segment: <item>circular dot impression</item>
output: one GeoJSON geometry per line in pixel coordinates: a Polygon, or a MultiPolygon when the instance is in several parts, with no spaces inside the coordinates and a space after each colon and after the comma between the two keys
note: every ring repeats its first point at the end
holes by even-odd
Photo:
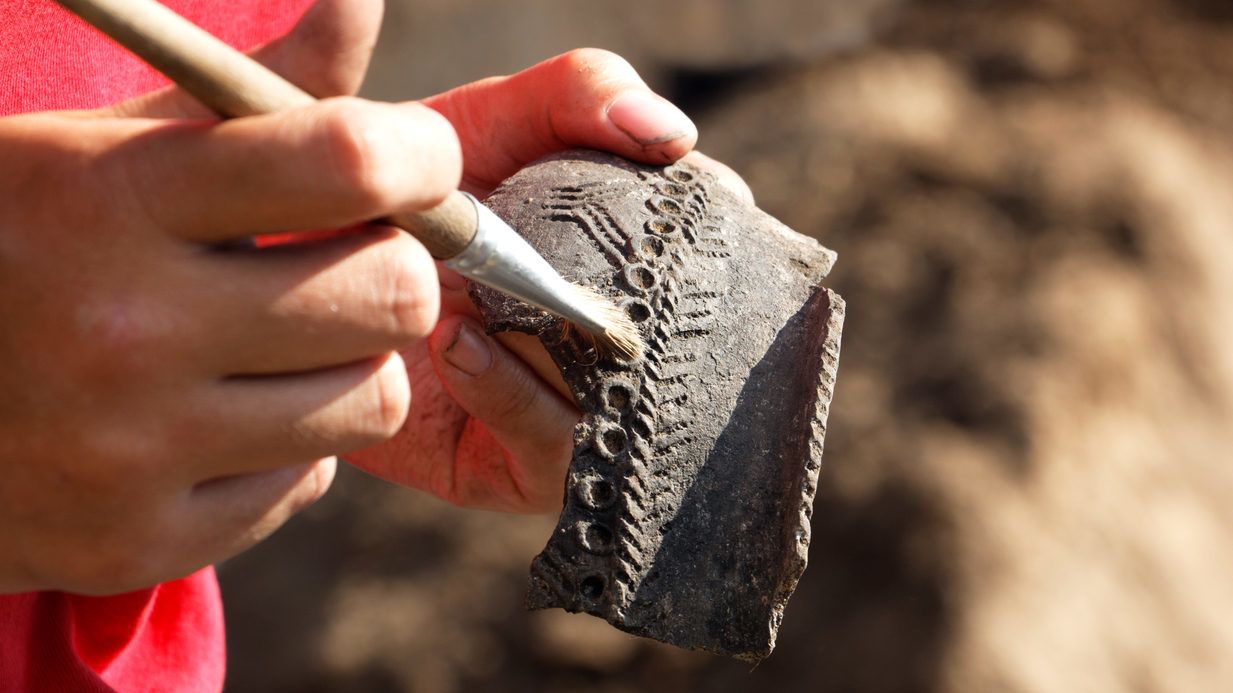
{"type": "Polygon", "coordinates": [[[677,182],[666,182],[657,186],[657,190],[664,195],[676,198],[683,198],[689,193],[688,189],[683,185],[677,182]]]}
{"type": "Polygon", "coordinates": [[[645,266],[639,265],[629,265],[626,271],[626,276],[630,284],[634,287],[644,291],[653,287],[657,281],[655,275],[651,270],[645,266]]]}
{"type": "Polygon", "coordinates": [[[591,523],[586,525],[583,531],[583,543],[588,550],[598,553],[606,553],[612,550],[614,539],[614,535],[611,529],[603,525],[595,523],[591,523]]]}
{"type": "Polygon", "coordinates": [[[664,197],[658,199],[653,203],[655,208],[662,213],[675,216],[682,214],[683,208],[680,203],[673,199],[664,197]]]}
{"type": "Polygon", "coordinates": [[[610,505],[615,499],[616,494],[615,489],[612,483],[603,479],[595,479],[588,484],[587,495],[591,506],[595,508],[602,509],[610,505]]]}
{"type": "Polygon", "coordinates": [[[625,448],[627,440],[626,436],[623,430],[618,428],[613,428],[604,432],[602,436],[603,443],[608,452],[614,456],[620,454],[625,448]]]}
{"type": "Polygon", "coordinates": [[[626,313],[633,322],[637,323],[641,323],[650,319],[652,315],[652,311],[648,305],[640,301],[631,302],[625,306],[626,313]]]}
{"type": "Polygon", "coordinates": [[[652,261],[663,256],[665,251],[665,245],[663,239],[650,235],[645,235],[637,238],[634,243],[634,248],[638,254],[648,261],[652,261]]]}
{"type": "Polygon", "coordinates": [[[633,398],[633,394],[631,390],[628,386],[621,384],[616,384],[609,387],[607,393],[608,404],[614,409],[618,411],[623,411],[628,408],[633,398]]]}
{"type": "Polygon", "coordinates": [[[678,226],[673,222],[663,219],[652,219],[646,223],[646,229],[652,234],[663,236],[673,234],[678,230],[678,226]]]}
{"type": "Polygon", "coordinates": [[[598,575],[592,575],[583,579],[580,584],[580,591],[583,596],[589,599],[596,599],[603,595],[606,585],[604,578],[598,575]]]}

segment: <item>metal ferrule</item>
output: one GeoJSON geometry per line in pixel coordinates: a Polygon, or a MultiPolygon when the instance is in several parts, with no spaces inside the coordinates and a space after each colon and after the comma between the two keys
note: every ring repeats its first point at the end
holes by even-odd
{"type": "Polygon", "coordinates": [[[446,266],[472,280],[508,294],[525,302],[564,318],[590,332],[602,332],[605,327],[574,301],[575,289],[537,253],[526,240],[472,195],[466,194],[476,208],[478,221],[476,234],[468,246],[459,254],[445,262],[446,266]]]}

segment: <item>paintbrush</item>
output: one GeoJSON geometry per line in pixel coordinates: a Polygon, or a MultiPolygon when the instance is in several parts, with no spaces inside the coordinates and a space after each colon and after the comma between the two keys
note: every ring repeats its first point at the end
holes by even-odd
{"type": "MultiPolygon", "coordinates": [[[[594,341],[598,349],[627,360],[638,358],[644,347],[639,331],[617,305],[593,290],[564,280],[521,236],[472,196],[455,190],[443,203],[428,211],[398,215],[379,221],[403,228],[420,241],[432,255],[463,276],[513,296],[571,322],[594,341]]],[[[222,117],[240,117],[296,108],[315,102],[315,98],[251,58],[228,45],[155,0],[58,0],[59,3],[147,62],[222,117]]]]}

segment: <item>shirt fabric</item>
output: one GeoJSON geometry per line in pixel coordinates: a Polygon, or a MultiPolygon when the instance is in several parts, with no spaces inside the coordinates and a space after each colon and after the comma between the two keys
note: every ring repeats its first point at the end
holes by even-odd
{"type": "MultiPolygon", "coordinates": [[[[32,692],[171,692],[202,693],[222,690],[225,658],[222,604],[213,567],[187,577],[127,594],[93,597],[54,592],[0,595],[0,693],[32,692]]],[[[0,116],[48,110],[98,108],[167,85],[165,78],[50,0],[0,0],[0,116]]],[[[312,0],[162,0],[165,4],[232,45],[246,50],[287,33],[312,0]]]]}

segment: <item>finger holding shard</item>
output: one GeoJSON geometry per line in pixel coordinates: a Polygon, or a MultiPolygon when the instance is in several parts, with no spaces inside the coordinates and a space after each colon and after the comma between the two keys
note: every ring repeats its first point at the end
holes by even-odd
{"type": "Polygon", "coordinates": [[[648,347],[642,358],[628,362],[600,352],[553,317],[480,286],[470,288],[490,330],[537,334],[560,369],[581,411],[561,517],[544,551],[533,561],[528,606],[591,613],[630,633],[757,662],[771,653],[786,603],[806,566],[810,516],[820,467],[826,418],[835,381],[844,304],[836,294],[820,286],[836,255],[729,193],[708,174],[685,163],[649,168],[608,155],[575,150],[537,162],[505,182],[485,203],[521,233],[565,277],[614,298],[639,327],[648,347]]]}

